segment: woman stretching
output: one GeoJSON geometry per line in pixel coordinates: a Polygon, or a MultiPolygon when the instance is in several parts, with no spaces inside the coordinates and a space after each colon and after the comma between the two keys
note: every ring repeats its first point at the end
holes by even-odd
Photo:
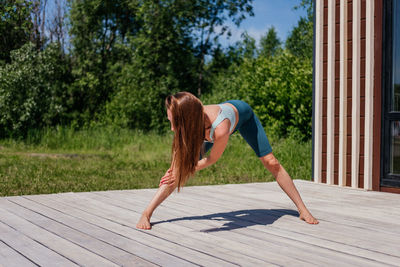
{"type": "Polygon", "coordinates": [[[188,92],[182,92],[169,96],[165,100],[168,118],[171,123],[171,129],[174,133],[171,166],[161,179],[158,190],[148,206],[143,213],[136,227],[140,229],[151,229],[150,219],[154,211],[176,188],[180,189],[194,173],[215,163],[221,156],[227,145],[230,135],[237,130],[252,148],[263,164],[273,175],[280,186],[298,208],[300,218],[310,224],[318,224],[318,220],[313,217],[304,204],[291,178],[275,157],[264,130],[259,120],[247,103],[239,100],[230,100],[217,105],[209,105],[203,106],[200,100],[188,92]],[[208,157],[202,157],[212,147],[208,157]]]}

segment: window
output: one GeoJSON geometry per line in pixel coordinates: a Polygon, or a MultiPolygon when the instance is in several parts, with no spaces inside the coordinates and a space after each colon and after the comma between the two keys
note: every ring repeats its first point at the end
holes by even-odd
{"type": "Polygon", "coordinates": [[[389,1],[384,1],[384,6],[383,41],[383,63],[382,82],[383,88],[382,122],[383,127],[382,138],[382,170],[381,185],[395,187],[400,187],[400,0],[391,0],[389,1]]]}

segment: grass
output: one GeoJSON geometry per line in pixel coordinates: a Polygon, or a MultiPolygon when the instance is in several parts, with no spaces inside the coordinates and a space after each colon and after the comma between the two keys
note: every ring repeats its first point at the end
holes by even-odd
{"type": "MultiPolygon", "coordinates": [[[[159,181],[169,166],[172,138],[172,134],[159,135],[155,133],[146,133],[125,129],[103,128],[75,131],[68,128],[59,127],[40,131],[32,131],[25,140],[0,140],[0,195],[3,196],[52,193],[128,189],[151,188],[158,187],[159,181]]],[[[190,179],[187,185],[208,185],[233,183],[265,182],[274,180],[272,176],[262,165],[246,142],[238,134],[234,134],[231,139],[221,159],[215,164],[197,173],[194,177],[190,179]]],[[[311,142],[298,142],[291,138],[285,139],[269,138],[275,155],[289,173],[293,179],[302,179],[309,180],[311,175],[311,142]]]]}

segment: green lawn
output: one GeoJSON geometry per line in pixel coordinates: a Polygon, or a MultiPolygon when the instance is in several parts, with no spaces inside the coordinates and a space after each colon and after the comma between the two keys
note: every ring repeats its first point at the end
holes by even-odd
{"type": "MultiPolygon", "coordinates": [[[[48,193],[147,188],[157,188],[161,177],[169,167],[172,138],[172,134],[160,135],[153,133],[143,133],[138,131],[107,128],[85,130],[77,132],[67,128],[59,128],[51,130],[31,133],[26,140],[21,141],[9,140],[0,140],[0,195],[4,196],[48,193]]],[[[239,134],[234,134],[231,139],[221,159],[215,164],[197,173],[194,177],[190,179],[187,185],[203,185],[233,183],[264,182],[273,180],[272,175],[264,168],[251,149],[239,134]]],[[[269,138],[275,155],[293,178],[310,180],[311,175],[311,141],[304,143],[291,139],[285,139],[269,138]]]]}

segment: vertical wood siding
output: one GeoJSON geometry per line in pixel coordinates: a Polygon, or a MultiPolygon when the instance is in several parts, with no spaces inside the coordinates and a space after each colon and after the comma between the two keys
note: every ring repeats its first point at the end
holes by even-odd
{"type": "Polygon", "coordinates": [[[336,27],[335,18],[335,13],[336,5],[335,1],[328,1],[328,41],[327,78],[327,149],[327,153],[326,184],[334,184],[334,144],[335,122],[335,25],[336,27]]]}
{"type": "Polygon", "coordinates": [[[351,166],[351,187],[358,188],[359,172],[359,159],[360,153],[359,149],[360,137],[360,56],[361,42],[360,38],[361,10],[361,0],[353,0],[353,9],[352,34],[353,38],[352,47],[352,127],[352,143],[351,166]]]}
{"type": "Polygon", "coordinates": [[[323,75],[322,71],[323,69],[323,18],[324,8],[322,0],[316,2],[316,23],[315,27],[316,31],[315,42],[315,83],[315,88],[319,88],[315,92],[315,101],[314,105],[315,119],[313,127],[315,128],[314,145],[314,177],[315,177],[314,181],[320,183],[322,182],[321,176],[322,160],[322,109],[323,75]]]}
{"type": "Polygon", "coordinates": [[[340,102],[339,135],[339,172],[338,186],[346,186],[346,170],[347,166],[346,163],[347,141],[347,79],[348,75],[347,70],[347,28],[348,18],[347,14],[348,10],[347,5],[347,0],[340,0],[340,102]]]}
{"type": "Polygon", "coordinates": [[[373,1],[366,1],[366,42],[365,40],[366,47],[366,56],[365,91],[365,128],[364,161],[364,188],[370,190],[372,189],[372,167],[373,145],[373,87],[374,45],[374,5],[373,1]]]}
{"type": "Polygon", "coordinates": [[[380,81],[379,68],[374,65],[376,60],[380,66],[381,59],[376,54],[376,43],[380,33],[375,32],[378,24],[376,6],[381,0],[368,1],[364,0],[316,0],[315,55],[315,70],[314,135],[314,181],[318,183],[324,183],[370,190],[379,190],[379,173],[375,167],[377,146],[376,140],[381,137],[376,135],[376,121],[378,117],[376,112],[377,90],[377,85],[380,81]]]}

